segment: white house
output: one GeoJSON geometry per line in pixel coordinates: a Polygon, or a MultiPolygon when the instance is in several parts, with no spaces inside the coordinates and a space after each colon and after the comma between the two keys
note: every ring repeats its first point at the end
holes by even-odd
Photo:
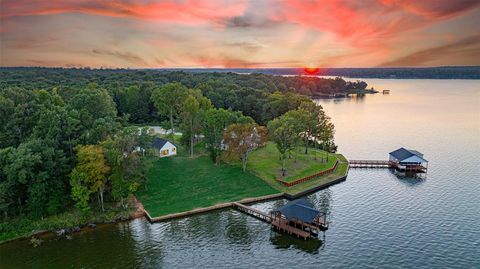
{"type": "Polygon", "coordinates": [[[165,157],[172,156],[177,154],[177,149],[175,145],[167,140],[161,138],[155,137],[152,143],[152,148],[155,149],[156,154],[161,157],[165,157]]]}

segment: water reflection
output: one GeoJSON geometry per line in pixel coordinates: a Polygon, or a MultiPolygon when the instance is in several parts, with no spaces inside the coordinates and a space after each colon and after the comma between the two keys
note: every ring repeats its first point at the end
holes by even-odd
{"type": "Polygon", "coordinates": [[[251,245],[253,241],[252,236],[256,236],[249,228],[248,224],[248,220],[249,216],[242,216],[240,212],[236,212],[232,211],[232,213],[227,215],[227,223],[225,229],[225,234],[229,242],[234,244],[245,245],[251,245]]]}
{"type": "Polygon", "coordinates": [[[400,182],[410,187],[415,187],[420,185],[426,182],[427,173],[423,173],[403,172],[397,171],[393,169],[389,169],[395,176],[398,180],[400,182]]]}
{"type": "Polygon", "coordinates": [[[328,214],[327,215],[331,213],[332,195],[331,191],[330,189],[327,189],[320,191],[308,197],[307,199],[315,205],[316,209],[320,211],[321,212],[328,214]]]}
{"type": "MultiPolygon", "coordinates": [[[[306,240],[297,238],[287,234],[277,232],[272,230],[270,238],[270,242],[278,249],[288,249],[292,248],[303,251],[307,253],[314,254],[318,254],[319,250],[323,249],[323,241],[317,238],[306,240]]],[[[324,234],[319,236],[324,237],[324,234]]]]}

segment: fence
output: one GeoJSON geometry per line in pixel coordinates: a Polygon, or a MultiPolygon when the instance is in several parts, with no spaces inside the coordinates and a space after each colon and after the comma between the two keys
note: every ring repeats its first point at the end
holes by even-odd
{"type": "Polygon", "coordinates": [[[297,179],[293,181],[288,182],[280,179],[277,179],[275,180],[285,186],[290,187],[307,181],[313,179],[330,173],[336,170],[337,166],[338,166],[339,160],[337,159],[333,167],[315,174],[308,176],[303,178],[297,179]]]}

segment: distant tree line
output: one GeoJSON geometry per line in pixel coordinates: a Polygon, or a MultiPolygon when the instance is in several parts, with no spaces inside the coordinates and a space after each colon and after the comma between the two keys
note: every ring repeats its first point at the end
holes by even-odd
{"type": "Polygon", "coordinates": [[[253,118],[256,122],[263,124],[291,109],[287,101],[292,96],[297,93],[306,97],[299,97],[293,103],[298,103],[300,98],[305,99],[309,96],[326,96],[338,93],[347,93],[354,89],[364,89],[368,85],[364,82],[347,82],[341,78],[330,79],[313,77],[286,76],[288,77],[259,74],[215,73],[202,73],[179,71],[145,70],[111,69],[73,69],[51,68],[0,68],[0,88],[13,87],[20,87],[26,89],[50,89],[56,87],[59,94],[66,99],[70,98],[77,90],[85,87],[90,83],[94,83],[107,91],[115,103],[119,116],[128,115],[130,122],[141,123],[163,121],[169,118],[160,116],[154,111],[154,105],[150,98],[153,89],[168,83],[173,83],[177,82],[190,89],[198,89],[205,97],[209,98],[215,107],[240,111],[253,118]],[[283,94],[292,94],[283,100],[283,94]]]}
{"type": "MultiPolygon", "coordinates": [[[[336,76],[350,78],[366,78],[407,79],[480,79],[480,66],[440,66],[438,67],[387,67],[365,68],[320,68],[320,69],[317,75],[328,76],[336,76]]],[[[273,75],[306,75],[304,68],[251,68],[213,69],[200,69],[189,69],[189,72],[201,73],[210,72],[224,72],[247,73],[257,73],[273,75]]]]}

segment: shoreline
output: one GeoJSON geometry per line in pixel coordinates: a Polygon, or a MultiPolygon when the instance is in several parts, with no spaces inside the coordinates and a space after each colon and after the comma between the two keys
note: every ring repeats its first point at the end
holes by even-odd
{"type": "Polygon", "coordinates": [[[5,240],[0,242],[1,245],[13,242],[19,240],[25,240],[29,238],[46,236],[51,235],[59,237],[88,230],[94,230],[97,225],[106,225],[119,223],[145,217],[145,219],[151,223],[166,221],[181,218],[188,217],[193,215],[209,213],[221,209],[232,208],[235,203],[249,204],[279,199],[293,200],[316,192],[342,182],[345,181],[348,175],[349,167],[347,167],[345,174],[318,185],[313,186],[296,193],[281,192],[264,196],[244,198],[238,201],[220,203],[211,206],[198,208],[183,212],[178,212],[156,217],[152,217],[139,200],[135,197],[132,198],[132,203],[134,207],[127,218],[115,218],[110,221],[88,222],[81,225],[50,230],[43,230],[35,231],[27,235],[5,240]],[[61,235],[56,234],[56,232],[62,230],[69,230],[61,235]]]}
{"type": "Polygon", "coordinates": [[[146,209],[144,209],[145,217],[150,223],[160,222],[180,218],[182,218],[198,214],[202,214],[207,213],[218,210],[232,207],[234,203],[239,203],[248,204],[267,201],[274,200],[282,198],[290,200],[296,199],[329,187],[342,182],[345,181],[348,175],[349,167],[347,167],[345,174],[328,181],[312,187],[306,189],[296,193],[291,194],[286,192],[282,192],[275,194],[257,197],[245,198],[238,201],[221,203],[207,207],[197,208],[188,211],[169,214],[161,216],[155,217],[151,217],[151,216],[146,209]]]}
{"type": "Polygon", "coordinates": [[[88,230],[94,230],[97,226],[101,225],[105,225],[119,223],[136,219],[144,217],[144,211],[143,204],[134,196],[131,201],[132,207],[127,217],[118,215],[111,219],[104,219],[100,221],[88,221],[79,225],[67,226],[51,229],[37,230],[33,230],[30,234],[0,241],[0,245],[6,244],[15,241],[20,240],[24,240],[35,237],[42,237],[50,235],[56,236],[58,237],[67,236],[71,234],[82,232],[88,230]],[[61,234],[57,233],[61,230],[61,234]]]}

